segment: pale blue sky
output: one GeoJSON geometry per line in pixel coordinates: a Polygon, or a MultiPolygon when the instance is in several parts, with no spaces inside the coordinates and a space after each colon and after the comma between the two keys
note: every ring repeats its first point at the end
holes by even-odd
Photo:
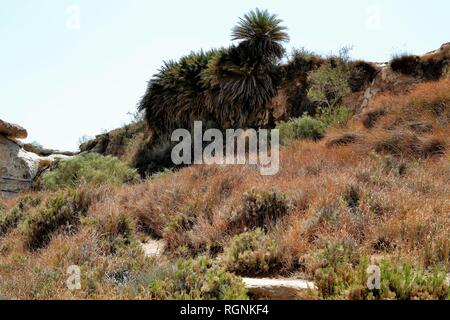
{"type": "Polygon", "coordinates": [[[78,148],[78,139],[84,135],[93,135],[122,125],[130,119],[126,112],[132,111],[145,91],[147,82],[165,60],[174,59],[193,50],[230,45],[230,30],[241,15],[256,7],[268,9],[282,18],[289,29],[291,40],[287,47],[303,47],[321,53],[337,52],[342,46],[353,45],[352,57],[375,61],[385,61],[398,52],[422,53],[438,48],[442,43],[450,41],[450,0],[314,0],[226,0],[166,0],[162,1],[140,0],[0,0],[0,118],[23,125],[29,132],[29,141],[37,141],[47,147],[74,150],[78,148]],[[76,29],[75,11],[80,8],[80,28],[76,29]]]}

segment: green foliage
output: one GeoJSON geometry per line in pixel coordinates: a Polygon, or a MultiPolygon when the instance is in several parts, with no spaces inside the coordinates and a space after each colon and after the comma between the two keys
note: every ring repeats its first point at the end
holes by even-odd
{"type": "Polygon", "coordinates": [[[326,108],[320,108],[315,117],[310,116],[306,114],[299,118],[295,118],[285,122],[282,121],[277,123],[276,129],[278,129],[280,133],[280,143],[283,145],[288,145],[298,139],[306,139],[319,140],[323,137],[327,128],[335,125],[343,127],[347,124],[351,117],[351,111],[345,106],[337,106],[332,109],[326,108]]]}
{"type": "Polygon", "coordinates": [[[70,188],[75,187],[83,183],[89,183],[97,185],[108,183],[113,184],[120,184],[137,180],[139,176],[135,170],[130,168],[115,157],[98,155],[99,154],[89,154],[84,156],[80,156],[70,160],[59,162],[56,169],[43,175],[42,184],[45,189],[50,190],[59,190],[65,188],[70,188]]]}
{"type": "Polygon", "coordinates": [[[243,194],[243,204],[234,214],[231,219],[231,225],[232,229],[251,229],[260,228],[267,229],[281,218],[287,215],[291,207],[291,203],[287,196],[283,193],[280,193],[276,191],[264,191],[252,190],[243,194]]]}
{"type": "Polygon", "coordinates": [[[212,121],[220,128],[243,127],[264,123],[269,111],[266,107],[267,102],[275,96],[281,72],[276,64],[279,59],[285,53],[281,43],[288,39],[285,28],[280,25],[281,20],[265,11],[255,10],[246,15],[239,23],[233,31],[233,40],[240,40],[239,44],[230,46],[229,48],[205,52],[193,53],[182,58],[177,62],[172,61],[165,64],[160,71],[149,83],[148,89],[139,106],[139,110],[144,111],[147,122],[158,137],[179,128],[191,129],[195,120],[212,121]]]}
{"type": "Polygon", "coordinates": [[[366,269],[368,265],[367,260],[362,259],[356,254],[351,246],[345,243],[341,244],[327,244],[324,250],[319,253],[319,259],[321,262],[321,267],[316,270],[314,280],[320,294],[324,298],[338,297],[344,295],[346,290],[350,287],[357,284],[366,284],[364,282],[367,278],[366,269]]]}
{"type": "Polygon", "coordinates": [[[343,49],[338,57],[332,57],[309,75],[310,84],[310,88],[308,92],[308,96],[311,100],[329,108],[332,109],[340,102],[343,96],[351,92],[349,84],[350,73],[348,53],[349,49],[343,49]]]}
{"type": "Polygon", "coordinates": [[[381,297],[388,299],[409,300],[448,299],[450,295],[449,287],[446,283],[446,273],[438,270],[435,270],[428,272],[421,270],[415,269],[410,265],[405,263],[399,266],[393,265],[387,261],[383,261],[380,266],[381,272],[381,297]]]}
{"type": "Polygon", "coordinates": [[[8,231],[16,226],[22,217],[22,212],[19,208],[15,207],[14,208],[7,212],[0,211],[0,236],[4,236],[8,231]]]}
{"type": "Polygon", "coordinates": [[[161,279],[157,279],[150,282],[149,289],[157,299],[172,300],[243,300],[248,299],[244,285],[241,279],[234,275],[225,271],[215,264],[208,258],[202,257],[195,260],[179,260],[175,271],[161,279]]]}
{"type": "Polygon", "coordinates": [[[239,40],[252,50],[252,54],[256,56],[282,58],[285,49],[280,44],[289,40],[289,36],[286,32],[286,27],[281,26],[282,21],[275,15],[270,14],[267,10],[261,10],[257,9],[244,15],[244,16],[233,29],[232,34],[232,40],[239,40]]]}
{"type": "Polygon", "coordinates": [[[222,259],[222,262],[226,270],[238,274],[246,276],[259,275],[263,275],[268,274],[277,268],[281,265],[281,255],[275,242],[260,229],[256,229],[255,231],[244,233],[234,237],[225,249],[222,259]]]}
{"type": "Polygon", "coordinates": [[[381,288],[370,290],[367,284],[369,279],[372,274],[368,273],[369,261],[369,257],[362,257],[355,253],[351,246],[344,244],[333,244],[328,246],[318,255],[322,265],[316,270],[315,277],[315,282],[321,296],[326,299],[343,299],[347,298],[355,300],[389,299],[405,300],[448,299],[450,295],[449,287],[445,280],[447,275],[444,270],[423,270],[419,268],[415,268],[411,265],[407,263],[394,263],[388,260],[384,260],[379,263],[381,288]]]}
{"type": "Polygon", "coordinates": [[[338,105],[331,110],[327,108],[323,108],[319,109],[318,113],[315,117],[322,122],[326,127],[335,126],[345,127],[352,116],[351,112],[346,106],[342,105],[338,105]]]}
{"type": "Polygon", "coordinates": [[[80,221],[81,216],[85,214],[90,204],[90,199],[86,192],[82,190],[80,191],[73,191],[61,192],[51,197],[42,205],[27,212],[27,216],[21,226],[23,232],[27,239],[28,246],[32,249],[37,249],[46,245],[51,239],[51,235],[56,231],[60,229],[70,232],[74,230],[80,221]]]}
{"type": "Polygon", "coordinates": [[[147,91],[140,103],[139,108],[140,111],[145,111],[145,117],[150,127],[159,136],[178,128],[189,128],[193,125],[190,121],[201,120],[205,117],[205,94],[206,88],[203,81],[202,74],[207,68],[210,60],[220,52],[216,50],[212,50],[207,52],[202,51],[182,57],[178,62],[173,61],[165,62],[159,73],[154,76],[149,83],[147,91]]]}
{"type": "Polygon", "coordinates": [[[24,217],[24,213],[30,209],[36,207],[40,204],[41,200],[39,196],[34,197],[30,195],[28,195],[19,199],[17,205],[13,208],[7,212],[3,212],[0,209],[0,236],[4,235],[10,230],[16,227],[19,223],[24,217]]]}
{"type": "Polygon", "coordinates": [[[321,120],[315,118],[305,114],[299,118],[292,119],[286,122],[281,122],[277,123],[276,129],[278,129],[280,134],[280,143],[283,145],[288,145],[295,140],[300,139],[310,139],[317,140],[322,138],[325,132],[326,126],[321,120]]]}

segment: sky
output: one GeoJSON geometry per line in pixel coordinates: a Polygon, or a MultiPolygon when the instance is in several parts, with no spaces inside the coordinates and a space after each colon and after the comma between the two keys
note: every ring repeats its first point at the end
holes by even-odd
{"type": "Polygon", "coordinates": [[[322,54],[337,53],[341,47],[352,46],[351,56],[356,59],[382,62],[388,60],[396,53],[422,54],[438,48],[444,43],[450,41],[450,1],[446,0],[272,0],[159,0],[0,0],[0,119],[18,124],[28,129],[29,137],[25,142],[37,142],[45,147],[66,150],[77,150],[81,136],[93,136],[121,126],[132,120],[128,113],[136,111],[136,106],[146,89],[148,81],[158,70],[164,60],[176,59],[192,51],[231,45],[230,32],[240,16],[254,8],[266,9],[282,18],[291,38],[285,48],[304,48],[322,54]]]}

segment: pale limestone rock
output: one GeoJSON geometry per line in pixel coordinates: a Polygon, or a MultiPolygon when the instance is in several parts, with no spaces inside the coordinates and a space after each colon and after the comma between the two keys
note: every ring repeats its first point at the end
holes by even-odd
{"type": "Polygon", "coordinates": [[[25,151],[18,143],[0,134],[0,197],[7,197],[16,195],[21,192],[29,190],[31,188],[33,181],[36,177],[41,169],[45,168],[58,159],[63,160],[71,159],[71,157],[63,155],[51,155],[47,157],[42,157],[34,153],[25,151]]]}
{"type": "Polygon", "coordinates": [[[313,282],[303,280],[281,279],[274,279],[252,278],[243,278],[243,281],[248,292],[254,295],[259,299],[284,300],[297,299],[301,293],[310,290],[315,290],[316,288],[313,282]]]}
{"type": "Polygon", "coordinates": [[[165,242],[162,240],[151,240],[145,243],[141,243],[141,247],[146,257],[156,257],[161,256],[165,248],[165,242]]]}

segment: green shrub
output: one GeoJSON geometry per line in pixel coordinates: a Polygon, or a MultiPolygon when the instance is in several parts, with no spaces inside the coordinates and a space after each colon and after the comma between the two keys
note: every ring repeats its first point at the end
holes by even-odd
{"type": "Polygon", "coordinates": [[[40,204],[41,200],[40,196],[34,197],[29,195],[23,197],[19,199],[17,205],[13,208],[7,212],[2,212],[0,209],[0,236],[4,235],[10,230],[16,227],[23,218],[25,212],[32,208],[36,207],[40,204]]]}
{"type": "Polygon", "coordinates": [[[38,207],[30,211],[23,223],[22,229],[27,239],[27,243],[30,249],[37,249],[46,245],[51,240],[51,236],[56,230],[63,229],[70,232],[74,230],[80,221],[81,216],[85,214],[89,207],[90,201],[85,191],[69,191],[67,192],[62,192],[48,199],[45,204],[38,207]]]}
{"type": "Polygon", "coordinates": [[[351,92],[351,89],[349,85],[350,72],[348,55],[349,49],[345,48],[341,50],[340,55],[336,57],[332,57],[325,63],[309,75],[310,87],[308,91],[308,96],[311,100],[329,108],[332,109],[340,102],[343,96],[351,92]]]}
{"type": "Polygon", "coordinates": [[[98,154],[89,154],[84,156],[80,156],[67,161],[62,161],[58,164],[56,169],[43,175],[43,188],[50,190],[58,190],[64,188],[76,187],[83,182],[91,183],[97,185],[106,183],[119,184],[134,181],[138,179],[138,173],[123,163],[117,158],[109,156],[102,156],[98,154]]]}
{"type": "Polygon", "coordinates": [[[443,272],[436,270],[428,272],[418,269],[414,269],[410,264],[404,264],[399,266],[393,265],[387,261],[383,261],[380,266],[381,272],[381,297],[386,299],[407,300],[417,300],[440,299],[438,300],[448,299],[450,295],[449,287],[445,280],[447,275],[443,272]]]}
{"type": "Polygon", "coordinates": [[[215,264],[208,258],[202,257],[195,260],[186,260],[182,259],[177,262],[177,267],[174,272],[162,279],[158,279],[150,281],[149,288],[150,291],[156,299],[171,300],[241,300],[248,299],[246,290],[242,280],[238,277],[225,271],[215,264]]]}
{"type": "Polygon", "coordinates": [[[321,267],[315,271],[315,283],[322,297],[327,299],[332,298],[359,300],[386,299],[409,300],[444,299],[448,299],[450,295],[449,287],[445,280],[447,275],[445,271],[438,270],[426,271],[419,268],[413,268],[410,264],[404,263],[394,263],[388,260],[384,260],[379,263],[380,273],[380,289],[376,289],[370,290],[367,284],[370,275],[367,271],[369,266],[369,258],[359,256],[350,246],[343,244],[336,244],[332,245],[328,245],[318,256],[321,262],[321,267]]]}
{"type": "Polygon", "coordinates": [[[319,108],[315,117],[312,117],[306,114],[299,118],[295,118],[285,122],[278,122],[276,127],[279,131],[280,135],[280,143],[283,145],[288,145],[298,139],[308,139],[319,140],[323,137],[327,128],[331,126],[336,125],[343,127],[346,126],[352,115],[349,109],[345,106],[341,105],[342,106],[337,106],[332,109],[326,108],[319,108]]]}
{"type": "Polygon", "coordinates": [[[263,275],[269,273],[281,265],[281,255],[275,242],[260,229],[255,230],[255,231],[244,233],[233,238],[230,243],[225,249],[222,260],[222,262],[226,270],[238,274],[247,276],[254,275],[263,275]]]}
{"type": "Polygon", "coordinates": [[[274,191],[265,191],[251,190],[251,191],[244,193],[242,206],[235,212],[231,218],[231,229],[236,229],[240,230],[260,228],[267,229],[274,223],[288,213],[291,206],[291,202],[285,194],[274,191]]]}
{"type": "Polygon", "coordinates": [[[324,108],[320,108],[316,118],[322,122],[326,126],[324,127],[329,127],[335,125],[343,127],[347,125],[348,121],[351,119],[352,115],[351,111],[347,107],[343,105],[339,105],[332,109],[324,108]]]}
{"type": "Polygon", "coordinates": [[[276,129],[278,129],[280,134],[280,143],[283,145],[289,145],[293,141],[299,139],[310,139],[317,140],[322,138],[325,132],[326,126],[321,120],[312,117],[307,115],[303,115],[302,117],[290,120],[286,122],[281,122],[277,123],[276,129]]]}
{"type": "Polygon", "coordinates": [[[22,212],[16,207],[14,207],[14,208],[7,212],[0,211],[0,236],[4,236],[9,230],[14,228],[18,223],[22,217],[22,212]]]}
{"type": "Polygon", "coordinates": [[[352,246],[345,243],[340,243],[336,244],[327,244],[324,250],[319,253],[318,257],[321,262],[321,267],[315,271],[314,280],[319,292],[323,298],[340,297],[345,294],[345,291],[350,287],[365,283],[367,276],[365,272],[368,265],[366,260],[361,259],[354,251],[352,246]]]}

